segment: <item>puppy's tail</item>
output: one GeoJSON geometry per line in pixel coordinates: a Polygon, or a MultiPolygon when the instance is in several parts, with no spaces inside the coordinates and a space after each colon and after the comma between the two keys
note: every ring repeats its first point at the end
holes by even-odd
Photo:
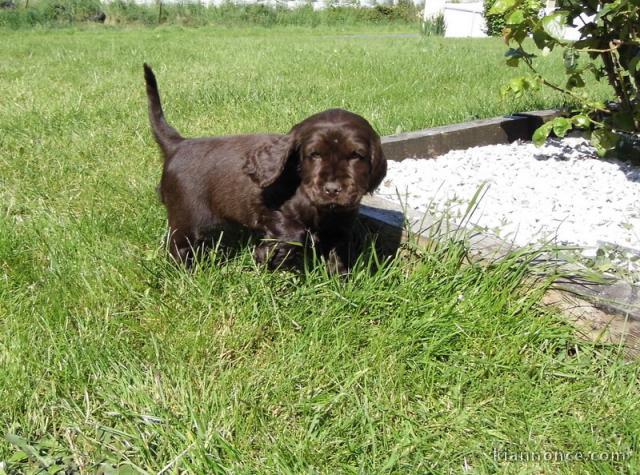
{"type": "Polygon", "coordinates": [[[151,68],[148,64],[144,63],[144,73],[148,98],[149,116],[151,126],[156,141],[164,153],[166,160],[172,156],[180,142],[185,139],[173,128],[169,125],[165,119],[161,104],[156,78],[151,68]]]}

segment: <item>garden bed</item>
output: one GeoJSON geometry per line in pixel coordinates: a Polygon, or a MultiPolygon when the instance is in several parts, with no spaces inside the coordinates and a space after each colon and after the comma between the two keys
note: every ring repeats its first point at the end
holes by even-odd
{"type": "Polygon", "coordinates": [[[557,304],[592,337],[618,343],[624,338],[630,353],[637,353],[640,334],[640,292],[636,284],[640,277],[640,168],[615,160],[599,160],[586,140],[579,138],[553,140],[540,149],[522,140],[531,132],[533,118],[539,122],[552,117],[552,113],[537,113],[532,116],[499,118],[422,131],[384,139],[391,161],[388,176],[363,214],[395,227],[405,226],[404,219],[408,218],[413,232],[424,239],[431,238],[432,225],[442,220],[450,222],[445,228],[458,229],[455,223],[466,222],[474,255],[479,259],[491,258],[528,244],[562,246],[562,250],[545,257],[561,261],[562,273],[571,277],[558,282],[552,296],[546,299],[557,304]],[[467,209],[479,190],[482,197],[470,217],[467,209]]]}
{"type": "Polygon", "coordinates": [[[572,247],[579,246],[583,257],[590,259],[599,258],[597,264],[603,271],[618,271],[631,282],[640,282],[640,168],[614,159],[597,159],[595,151],[584,138],[568,138],[563,140],[552,139],[539,149],[529,142],[517,141],[513,143],[470,148],[462,151],[452,151],[433,160],[408,159],[401,162],[391,162],[387,177],[377,193],[379,197],[400,203],[418,211],[449,217],[456,223],[466,218],[469,204],[477,192],[482,196],[469,219],[477,228],[520,246],[531,244],[552,244],[572,247]],[[611,259],[607,265],[603,258],[605,253],[618,255],[617,264],[611,259]]]}

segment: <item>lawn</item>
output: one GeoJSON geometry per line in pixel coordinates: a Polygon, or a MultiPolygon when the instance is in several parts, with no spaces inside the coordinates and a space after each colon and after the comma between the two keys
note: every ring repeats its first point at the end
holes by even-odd
{"type": "MultiPolygon", "coordinates": [[[[620,350],[581,342],[555,312],[538,304],[544,285],[522,286],[527,264],[521,255],[486,268],[464,265],[465,245],[453,242],[427,252],[408,252],[372,275],[364,262],[349,279],[330,278],[318,268],[302,275],[256,269],[249,249],[234,259],[186,272],[169,264],[162,245],[166,217],[155,193],[161,164],[147,124],[142,61],[154,65],[169,120],[185,135],[224,134],[264,131],[283,132],[309,114],[332,106],[346,107],[365,116],[383,134],[560,105],[559,96],[541,92],[522,100],[502,100],[497,92],[506,79],[522,73],[502,66],[504,46],[499,39],[453,40],[397,36],[412,31],[409,26],[350,28],[97,28],[3,31],[0,67],[0,426],[7,434],[0,441],[0,470],[19,472],[56,462],[89,473],[118,467],[136,472],[247,473],[543,473],[639,473],[640,365],[623,361],[620,350]]],[[[543,68],[553,77],[562,77],[560,59],[551,54],[543,68]]]]}

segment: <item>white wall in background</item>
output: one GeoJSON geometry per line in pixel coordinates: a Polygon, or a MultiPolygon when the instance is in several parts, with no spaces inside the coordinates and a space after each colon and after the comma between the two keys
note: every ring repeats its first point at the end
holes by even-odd
{"type": "Polygon", "coordinates": [[[444,5],[444,16],[446,28],[445,33],[445,37],[486,37],[486,24],[483,13],[483,2],[474,2],[472,3],[448,3],[444,5]]]}

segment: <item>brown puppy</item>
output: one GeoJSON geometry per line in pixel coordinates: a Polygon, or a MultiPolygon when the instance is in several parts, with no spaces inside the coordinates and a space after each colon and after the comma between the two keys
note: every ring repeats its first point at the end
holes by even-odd
{"type": "Polygon", "coordinates": [[[358,115],[341,109],[333,109],[313,115],[293,127],[288,134],[263,134],[185,139],[165,121],[156,80],[150,67],[145,64],[144,69],[149,106],[149,116],[154,136],[164,156],[164,167],[159,190],[161,198],[167,209],[170,232],[170,252],[176,260],[189,263],[195,250],[206,244],[214,230],[227,222],[236,223],[262,233],[265,239],[256,250],[256,259],[276,267],[285,262],[299,243],[311,242],[323,257],[329,260],[331,272],[346,271],[348,241],[351,228],[363,195],[374,190],[386,175],[386,161],[383,155],[379,136],[365,119],[358,115]]]}

